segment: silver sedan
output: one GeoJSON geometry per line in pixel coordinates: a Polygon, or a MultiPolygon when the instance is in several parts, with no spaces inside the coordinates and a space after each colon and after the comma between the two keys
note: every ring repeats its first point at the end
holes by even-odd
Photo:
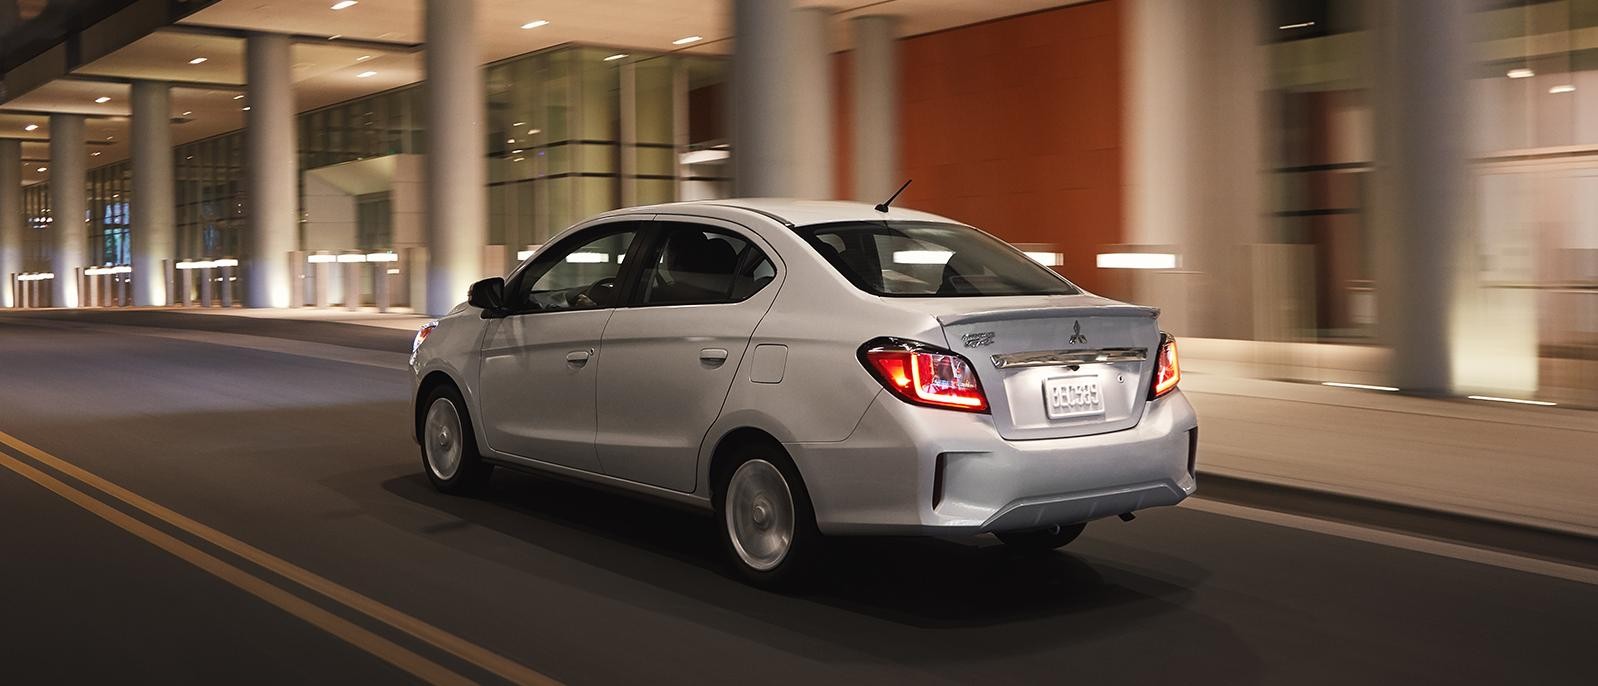
{"type": "Polygon", "coordinates": [[[931,535],[992,533],[1007,545],[1043,551],[1070,543],[1091,520],[1177,503],[1195,490],[1196,415],[1180,391],[1176,342],[1157,327],[1157,311],[1089,294],[1002,241],[972,227],[926,213],[839,202],[728,200],[661,205],[607,212],[559,234],[509,274],[472,285],[468,301],[418,332],[414,345],[415,430],[427,476],[442,492],[461,493],[482,486],[495,466],[543,471],[712,510],[729,558],[744,577],[763,586],[793,581],[817,558],[823,535],[931,535]]]}

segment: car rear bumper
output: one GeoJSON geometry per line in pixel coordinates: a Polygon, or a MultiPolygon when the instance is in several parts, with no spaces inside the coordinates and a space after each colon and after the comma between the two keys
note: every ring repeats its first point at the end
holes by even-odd
{"type": "Polygon", "coordinates": [[[1131,428],[1096,435],[1008,442],[999,436],[989,416],[909,405],[885,393],[878,396],[850,437],[839,442],[786,444],[807,484],[820,529],[827,534],[944,534],[1018,530],[1088,521],[1151,507],[1176,504],[1194,492],[1197,419],[1190,404],[1179,390],[1146,405],[1141,420],[1131,428]]]}

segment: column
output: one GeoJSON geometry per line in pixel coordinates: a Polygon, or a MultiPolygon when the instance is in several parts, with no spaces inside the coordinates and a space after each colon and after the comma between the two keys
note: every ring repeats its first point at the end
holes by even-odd
{"type": "Polygon", "coordinates": [[[289,307],[294,283],[285,257],[298,248],[298,215],[296,146],[289,38],[285,35],[252,33],[246,37],[246,69],[247,101],[251,109],[246,114],[246,130],[248,225],[251,249],[247,269],[246,304],[251,307],[289,307]]]}
{"type": "MultiPolygon", "coordinates": [[[[23,225],[21,195],[21,141],[14,139],[0,139],[0,278],[22,273],[22,247],[23,225]]],[[[0,297],[0,307],[11,308],[20,306],[18,291],[8,281],[8,287],[0,297]]]]}
{"type": "Polygon", "coordinates": [[[84,267],[87,260],[86,211],[85,116],[72,114],[51,114],[50,119],[50,178],[49,189],[54,220],[51,229],[54,235],[51,267],[56,277],[52,280],[53,307],[73,308],[82,306],[80,290],[81,282],[78,270],[84,267]]]}
{"type": "Polygon", "coordinates": [[[1377,139],[1373,211],[1379,334],[1393,352],[1390,371],[1392,384],[1410,393],[1437,394],[1452,391],[1453,325],[1456,264],[1469,261],[1461,253],[1468,185],[1465,116],[1466,70],[1469,63],[1464,3],[1457,0],[1411,0],[1399,3],[1369,2],[1376,30],[1377,47],[1374,116],[1377,139]]]}
{"type": "Polygon", "coordinates": [[[885,201],[905,180],[899,179],[898,138],[898,102],[897,17],[880,16],[862,16],[852,21],[855,43],[851,90],[854,109],[852,113],[852,166],[854,199],[874,203],[885,201]]]}
{"type": "Polygon", "coordinates": [[[735,195],[748,197],[792,195],[795,191],[793,124],[796,118],[795,108],[801,97],[811,97],[812,93],[800,93],[790,82],[793,37],[790,25],[795,17],[790,0],[734,0],[734,55],[732,65],[732,157],[735,195]]]}
{"type": "Polygon", "coordinates": [[[478,40],[475,34],[476,0],[426,0],[425,15],[426,120],[429,139],[425,163],[424,183],[429,258],[425,312],[443,314],[465,299],[468,287],[485,273],[482,251],[487,242],[486,147],[486,95],[479,62],[478,40]]]}
{"type": "Polygon", "coordinates": [[[163,306],[169,304],[166,279],[163,269],[164,261],[176,259],[173,145],[170,124],[170,88],[165,82],[135,81],[131,88],[131,153],[133,202],[131,210],[132,272],[135,304],[139,306],[163,306]]]}
{"type": "Polygon", "coordinates": [[[792,92],[800,95],[792,105],[794,117],[791,138],[794,147],[794,184],[792,196],[813,199],[834,198],[834,155],[832,57],[829,41],[828,26],[832,10],[826,7],[807,7],[796,10],[792,21],[793,51],[790,82],[792,92]]]}

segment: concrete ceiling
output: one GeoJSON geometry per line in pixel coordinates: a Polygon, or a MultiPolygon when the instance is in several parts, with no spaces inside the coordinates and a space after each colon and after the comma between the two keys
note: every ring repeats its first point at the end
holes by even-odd
{"type": "MultiPolygon", "coordinates": [[[[296,111],[305,111],[422,81],[422,0],[363,0],[344,10],[331,10],[332,0],[220,0],[171,27],[148,34],[62,77],[0,104],[0,136],[37,141],[48,140],[48,111],[90,114],[88,138],[99,143],[85,152],[91,168],[127,158],[129,79],[153,79],[173,82],[174,142],[181,144],[243,128],[244,41],[236,34],[245,30],[297,34],[292,51],[296,111]],[[23,131],[28,124],[40,125],[34,132],[23,131]]],[[[656,52],[680,51],[707,54],[730,53],[730,0],[479,0],[479,29],[484,63],[574,42],[656,52]],[[673,46],[672,41],[693,34],[705,39],[687,46],[673,46]],[[535,19],[550,22],[534,29],[519,28],[535,19]]],[[[1084,0],[847,0],[794,0],[797,6],[829,7],[835,16],[832,49],[849,49],[848,18],[878,14],[900,15],[903,35],[915,35],[1079,2],[1084,0]]],[[[32,161],[24,163],[24,184],[36,183],[49,177],[32,161]]],[[[24,157],[48,157],[43,144],[26,143],[24,157]]]]}

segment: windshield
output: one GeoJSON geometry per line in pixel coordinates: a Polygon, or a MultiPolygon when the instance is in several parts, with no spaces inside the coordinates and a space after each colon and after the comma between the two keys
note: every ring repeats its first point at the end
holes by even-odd
{"type": "Polygon", "coordinates": [[[964,225],[930,222],[859,221],[814,225],[796,230],[855,286],[874,295],[913,297],[1036,295],[1073,295],[1081,292],[1066,280],[1004,242],[964,225]]]}

